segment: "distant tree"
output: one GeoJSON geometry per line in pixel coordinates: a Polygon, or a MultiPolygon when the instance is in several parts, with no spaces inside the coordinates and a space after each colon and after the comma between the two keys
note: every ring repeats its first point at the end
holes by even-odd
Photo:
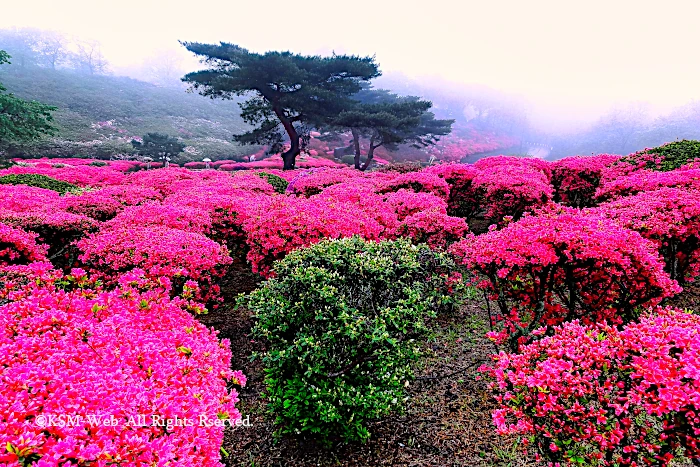
{"type": "Polygon", "coordinates": [[[649,107],[647,103],[637,102],[618,106],[599,118],[589,129],[580,133],[559,138],[555,142],[556,156],[564,156],[574,154],[584,154],[607,153],[624,155],[643,148],[645,143],[652,145],[663,143],[668,140],[663,139],[656,141],[644,138],[653,131],[652,121],[649,117],[649,107]]]}
{"type": "Polygon", "coordinates": [[[12,29],[4,29],[0,30],[0,46],[13,58],[12,63],[14,67],[25,68],[39,65],[40,56],[35,47],[38,40],[39,32],[31,29],[25,29],[14,28],[12,29]]]}
{"type": "Polygon", "coordinates": [[[700,101],[692,101],[687,104],[675,109],[668,114],[657,117],[640,136],[637,145],[634,149],[641,149],[647,147],[654,147],[666,142],[682,139],[689,139],[700,140],[700,101]]]}
{"type": "Polygon", "coordinates": [[[210,68],[188,74],[182,79],[205,96],[230,99],[234,96],[246,96],[247,100],[240,104],[244,121],[256,127],[252,131],[233,136],[236,141],[245,144],[267,145],[269,153],[280,152],[283,148],[285,132],[289,142],[289,149],[283,152],[284,169],[294,169],[296,158],[308,141],[310,128],[325,126],[341,112],[352,105],[351,96],[360,90],[360,84],[378,76],[378,67],[373,58],[341,55],[327,57],[298,55],[290,52],[267,52],[263,54],[252,53],[236,45],[224,43],[218,45],[182,42],[188,50],[205,59],[210,68]]]}
{"type": "Polygon", "coordinates": [[[143,136],[142,141],[132,140],[132,146],[138,151],[139,155],[150,158],[163,160],[167,167],[170,160],[181,153],[185,149],[186,145],[177,139],[166,134],[153,133],[149,133],[143,136]]]}
{"type": "Polygon", "coordinates": [[[98,74],[103,74],[107,72],[108,64],[102,52],[99,42],[90,40],[74,42],[75,49],[71,55],[71,60],[76,68],[91,75],[98,74]]]}
{"type": "MultiPolygon", "coordinates": [[[[14,145],[20,144],[37,139],[44,135],[54,135],[55,129],[52,123],[52,112],[57,108],[34,101],[26,101],[6,92],[5,88],[0,83],[0,151],[3,151],[14,145]]],[[[0,65],[10,63],[10,54],[0,49],[0,65]]]]}
{"type": "Polygon", "coordinates": [[[181,80],[184,69],[183,58],[180,53],[185,51],[162,50],[152,55],[145,60],[143,64],[144,78],[148,81],[163,87],[183,87],[184,85],[181,80]]]}
{"type": "Polygon", "coordinates": [[[40,63],[44,66],[54,70],[59,66],[67,62],[70,55],[67,45],[68,41],[66,37],[59,33],[52,31],[42,31],[34,44],[34,48],[39,56],[40,63]]]}
{"type": "Polygon", "coordinates": [[[372,162],[376,148],[383,146],[390,150],[395,150],[399,144],[409,144],[419,148],[427,147],[436,143],[440,137],[449,134],[454,120],[439,120],[429,110],[432,106],[431,102],[413,96],[400,97],[385,90],[375,90],[365,89],[356,95],[357,103],[352,109],[340,112],[332,122],[332,127],[350,129],[353,139],[355,169],[366,170],[372,162]],[[369,140],[365,163],[361,165],[361,137],[369,140]]]}

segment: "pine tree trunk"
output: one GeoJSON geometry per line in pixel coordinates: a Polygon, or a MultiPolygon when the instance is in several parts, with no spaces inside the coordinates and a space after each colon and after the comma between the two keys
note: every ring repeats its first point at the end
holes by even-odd
{"type": "Polygon", "coordinates": [[[290,134],[290,149],[286,151],[282,154],[282,158],[284,163],[283,170],[294,170],[295,168],[296,157],[300,154],[300,147],[299,138],[298,134],[292,126],[292,134],[290,134]]]}
{"type": "Polygon", "coordinates": [[[284,163],[283,170],[294,170],[295,168],[296,157],[300,154],[300,137],[292,122],[286,117],[283,111],[277,108],[273,108],[273,110],[281,122],[290,140],[290,149],[281,154],[284,163]]]}
{"type": "Polygon", "coordinates": [[[374,144],[373,146],[373,141],[370,141],[370,144],[369,149],[367,155],[367,159],[365,163],[360,170],[364,171],[369,167],[373,159],[375,149],[379,147],[379,145],[375,146],[374,144]]]}
{"type": "Polygon", "coordinates": [[[354,129],[352,129],[353,142],[354,148],[354,165],[355,169],[361,170],[361,156],[360,141],[358,132],[354,129]]]}

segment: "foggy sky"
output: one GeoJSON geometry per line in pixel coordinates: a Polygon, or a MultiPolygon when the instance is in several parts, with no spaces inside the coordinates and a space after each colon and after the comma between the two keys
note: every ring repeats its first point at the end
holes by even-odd
{"type": "Polygon", "coordinates": [[[6,0],[1,8],[0,27],[32,27],[56,30],[100,41],[113,69],[133,67],[160,50],[183,48],[176,41],[233,42],[253,51],[282,50],[311,54],[336,52],[376,56],[383,72],[398,71],[412,77],[437,77],[463,83],[478,83],[523,96],[535,103],[530,109],[535,121],[551,117],[558,123],[588,120],[614,104],[632,101],[647,101],[659,112],[700,97],[700,33],[696,23],[700,8],[698,1],[602,0],[574,1],[562,0],[450,0],[412,1],[361,0],[341,2],[330,0],[242,0],[186,2],[182,1],[121,0],[113,3],[102,0],[6,0]]]}

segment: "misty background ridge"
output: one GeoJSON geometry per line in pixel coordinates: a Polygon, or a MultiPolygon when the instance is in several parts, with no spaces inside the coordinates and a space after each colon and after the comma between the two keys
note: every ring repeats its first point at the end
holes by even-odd
{"type": "MultiPolygon", "coordinates": [[[[178,137],[197,154],[218,159],[228,158],[236,160],[254,153],[261,148],[244,147],[232,142],[231,135],[248,129],[235,102],[207,99],[187,91],[187,85],[179,79],[186,74],[201,67],[197,59],[178,44],[158,50],[141,62],[125,66],[112,63],[101,42],[38,28],[8,28],[0,30],[0,47],[12,56],[12,64],[0,67],[0,81],[16,96],[58,106],[56,118],[60,138],[47,138],[23,149],[23,155],[58,155],[116,153],[129,146],[132,139],[148,132],[164,133],[178,137]]],[[[501,148],[494,153],[530,155],[552,159],[573,155],[586,155],[602,153],[625,154],[679,139],[700,139],[700,102],[691,99],[685,104],[662,111],[650,102],[634,101],[611,103],[606,111],[595,116],[585,111],[578,120],[570,115],[565,119],[554,110],[549,115],[543,110],[546,105],[521,94],[502,91],[484,84],[465,84],[437,76],[410,76],[397,71],[389,71],[373,81],[374,87],[388,89],[398,94],[419,96],[434,102],[433,110],[438,118],[454,119],[456,136],[479,133],[517,140],[516,144],[501,148]]],[[[568,113],[581,112],[572,106],[568,113]]],[[[381,67],[382,57],[377,57],[381,67]]]]}

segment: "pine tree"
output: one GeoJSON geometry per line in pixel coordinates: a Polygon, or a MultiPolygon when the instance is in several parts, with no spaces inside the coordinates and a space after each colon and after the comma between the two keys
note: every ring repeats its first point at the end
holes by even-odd
{"type": "Polygon", "coordinates": [[[294,169],[296,159],[309,138],[309,130],[326,125],[340,113],[354,105],[351,97],[361,89],[361,84],[380,75],[373,57],[363,57],[334,54],[330,57],[307,56],[285,52],[270,51],[263,54],[253,53],[236,45],[224,43],[218,45],[184,42],[186,48],[204,59],[209,68],[188,74],[182,79],[203,95],[213,98],[231,99],[235,96],[243,96],[247,99],[240,104],[244,121],[254,126],[252,130],[233,137],[237,141],[244,144],[269,145],[268,153],[281,152],[287,136],[289,148],[282,153],[285,169],[294,169]]]}

